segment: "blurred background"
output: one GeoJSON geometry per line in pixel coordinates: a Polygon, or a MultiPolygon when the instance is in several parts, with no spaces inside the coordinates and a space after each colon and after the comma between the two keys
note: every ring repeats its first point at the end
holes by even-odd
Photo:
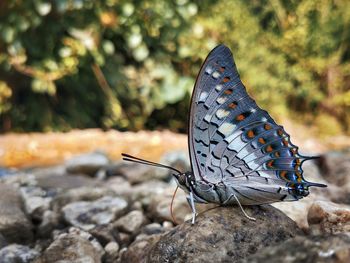
{"type": "MultiPolygon", "coordinates": [[[[18,140],[12,133],[45,132],[65,132],[75,129],[99,128],[103,130],[133,131],[148,130],[168,130],[178,133],[186,133],[190,98],[196,75],[208,52],[218,44],[223,43],[232,49],[242,80],[252,97],[278,121],[290,127],[292,135],[304,135],[333,143],[336,136],[341,143],[349,142],[350,120],[350,2],[346,0],[310,0],[294,1],[272,0],[238,0],[232,1],[214,0],[153,0],[135,1],[113,0],[43,0],[21,1],[11,0],[0,2],[0,109],[1,131],[12,136],[0,138],[0,143],[11,145],[18,140]]],[[[2,156],[9,149],[2,146],[2,156]]]]}

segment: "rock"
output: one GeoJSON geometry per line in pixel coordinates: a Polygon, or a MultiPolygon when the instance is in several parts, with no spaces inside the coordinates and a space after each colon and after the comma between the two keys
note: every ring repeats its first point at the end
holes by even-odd
{"type": "Polygon", "coordinates": [[[91,245],[93,246],[100,256],[101,258],[105,253],[105,252],[103,248],[96,238],[89,233],[82,230],[74,227],[70,227],[69,230],[69,234],[75,234],[81,237],[90,242],[91,245]]]}
{"type": "Polygon", "coordinates": [[[341,233],[340,235],[323,236],[297,237],[289,240],[277,246],[271,246],[262,249],[257,253],[245,259],[243,262],[250,263],[262,263],[269,262],[274,263],[285,262],[292,263],[307,262],[330,263],[348,263],[350,258],[350,237],[341,233]]]}
{"type": "Polygon", "coordinates": [[[119,247],[118,243],[114,242],[109,242],[104,248],[106,252],[104,259],[103,257],[103,262],[110,263],[115,263],[119,256],[119,247]]]}
{"type": "Polygon", "coordinates": [[[135,234],[139,232],[140,228],[147,222],[147,218],[145,217],[141,211],[135,210],[130,212],[126,215],[118,219],[113,225],[118,229],[121,231],[131,234],[135,234]]]}
{"type": "Polygon", "coordinates": [[[0,234],[0,249],[1,249],[7,245],[7,242],[1,233],[0,234]]]}
{"type": "Polygon", "coordinates": [[[95,237],[99,242],[102,246],[104,246],[108,244],[108,243],[115,242],[121,243],[120,234],[119,236],[119,231],[114,228],[112,224],[106,224],[104,225],[99,225],[89,231],[89,233],[95,237]]]}
{"type": "Polygon", "coordinates": [[[152,180],[162,180],[160,181],[166,180],[170,178],[168,171],[165,169],[158,169],[154,167],[140,164],[136,163],[132,163],[124,161],[119,161],[111,165],[106,168],[106,173],[108,177],[115,176],[121,176],[125,178],[132,184],[137,184],[145,182],[152,180]]]}
{"type": "Polygon", "coordinates": [[[39,252],[24,245],[12,244],[1,249],[0,252],[0,262],[3,263],[28,263],[32,262],[39,256],[39,252]]]}
{"type": "Polygon", "coordinates": [[[101,198],[105,196],[114,196],[114,192],[113,191],[103,187],[92,187],[88,186],[90,187],[81,187],[73,189],[70,189],[61,193],[54,198],[51,206],[54,211],[59,212],[61,211],[62,207],[70,203],[81,201],[94,201],[101,198]]]}
{"type": "Polygon", "coordinates": [[[62,210],[64,218],[69,224],[88,231],[92,229],[97,225],[107,224],[113,221],[123,215],[126,211],[128,204],[126,200],[119,197],[113,197],[107,196],[102,198],[95,201],[89,202],[83,201],[71,203],[63,207],[62,210]]]}
{"type": "MultiPolygon", "coordinates": [[[[142,239],[140,238],[134,241],[120,256],[121,260],[120,262],[136,263],[140,263],[147,262],[147,254],[148,256],[150,250],[155,243],[159,241],[160,237],[160,235],[148,235],[150,236],[145,235],[142,239]]],[[[167,252],[163,250],[163,254],[164,252],[166,253],[167,252]]],[[[154,261],[150,261],[148,262],[152,262],[154,261]]],[[[165,262],[167,261],[163,261],[161,262],[165,262]]],[[[192,261],[188,261],[186,262],[190,262],[192,261]]]]}
{"type": "Polygon", "coordinates": [[[102,255],[100,253],[89,241],[77,234],[71,233],[66,233],[58,236],[58,238],[46,249],[38,262],[39,263],[64,262],[83,262],[100,263],[102,255]]]}
{"type": "MultiPolygon", "coordinates": [[[[172,151],[164,154],[161,158],[160,163],[167,165],[176,169],[183,172],[191,171],[191,167],[188,154],[184,151],[172,151]]],[[[168,174],[170,178],[171,177],[173,172],[172,172],[168,170],[168,174]]]]}
{"type": "Polygon", "coordinates": [[[323,201],[317,201],[312,204],[309,210],[308,215],[308,220],[312,233],[316,234],[323,233],[334,234],[344,232],[350,233],[350,205],[344,205],[336,204],[331,202],[323,201]]]}
{"type": "Polygon", "coordinates": [[[188,221],[178,226],[161,237],[159,241],[152,247],[149,254],[144,254],[144,258],[148,256],[148,262],[235,262],[255,253],[260,249],[267,246],[272,246],[288,239],[302,233],[294,221],[287,217],[280,211],[270,206],[246,206],[245,211],[251,216],[255,217],[256,221],[249,220],[243,214],[239,207],[220,207],[209,210],[201,214],[197,218],[194,226],[188,221]]]}
{"type": "Polygon", "coordinates": [[[106,187],[113,191],[117,196],[130,196],[133,190],[130,183],[127,180],[122,177],[111,177],[113,178],[109,178],[105,183],[105,187],[106,187]]]}
{"type": "Polygon", "coordinates": [[[54,174],[50,176],[37,176],[35,180],[36,180],[36,186],[41,187],[41,188],[54,193],[60,192],[65,190],[74,189],[81,187],[95,187],[99,185],[99,182],[96,181],[91,178],[81,175],[73,175],[75,176],[64,174],[54,174]]]}
{"type": "Polygon", "coordinates": [[[132,241],[131,239],[131,235],[126,233],[121,233],[123,232],[119,233],[120,240],[120,244],[123,248],[124,247],[128,246],[131,242],[132,241]]]}
{"type": "Polygon", "coordinates": [[[109,159],[107,158],[105,154],[99,152],[95,152],[93,153],[85,154],[74,157],[65,162],[67,172],[75,174],[85,174],[90,176],[94,176],[97,171],[101,168],[109,163],[109,159]]]}
{"type": "Polygon", "coordinates": [[[8,185],[0,184],[0,234],[5,238],[8,243],[12,243],[25,244],[29,243],[33,240],[32,225],[26,216],[22,209],[23,204],[17,189],[13,187],[8,185]]]}
{"type": "Polygon", "coordinates": [[[165,232],[165,228],[161,225],[158,223],[153,223],[149,224],[143,227],[141,232],[147,235],[160,234],[165,232]]]}
{"type": "Polygon", "coordinates": [[[38,227],[37,228],[37,233],[38,237],[44,238],[48,238],[50,237],[52,232],[55,228],[59,226],[60,223],[59,216],[56,212],[49,210],[48,210],[43,213],[42,220],[38,227]]]}
{"type": "Polygon", "coordinates": [[[175,187],[171,188],[168,183],[162,182],[164,181],[155,180],[151,180],[146,182],[136,185],[133,187],[131,192],[130,193],[130,197],[133,201],[137,200],[141,202],[143,206],[148,206],[150,203],[152,198],[157,195],[162,195],[165,193],[173,193],[175,187]]]}
{"type": "Polygon", "coordinates": [[[24,187],[21,187],[20,190],[22,197],[24,201],[24,205],[26,213],[31,216],[32,219],[39,221],[41,221],[44,212],[49,209],[52,198],[50,195],[47,195],[47,191],[44,191],[42,188],[33,186],[28,186],[24,187]]]}
{"type": "Polygon", "coordinates": [[[320,166],[321,173],[326,180],[335,184],[341,186],[347,185],[350,181],[350,150],[345,151],[331,152],[322,155],[318,162],[319,168],[320,166]]]}
{"type": "MultiPolygon", "coordinates": [[[[148,217],[160,222],[167,221],[173,221],[170,210],[171,202],[174,192],[176,186],[169,186],[162,191],[165,191],[161,194],[155,195],[151,195],[151,199],[149,204],[147,208],[147,213],[148,217]]],[[[192,217],[191,213],[192,213],[191,209],[187,201],[185,192],[179,189],[176,194],[173,204],[173,213],[176,223],[181,223],[188,219],[192,217]]],[[[218,205],[214,204],[196,204],[196,208],[198,213],[202,212],[218,205]]]]}

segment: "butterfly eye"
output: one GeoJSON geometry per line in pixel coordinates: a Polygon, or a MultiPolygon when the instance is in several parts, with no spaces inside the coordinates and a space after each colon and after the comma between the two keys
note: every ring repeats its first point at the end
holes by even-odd
{"type": "Polygon", "coordinates": [[[177,179],[179,184],[182,185],[186,185],[186,175],[184,174],[180,174],[177,179]]]}

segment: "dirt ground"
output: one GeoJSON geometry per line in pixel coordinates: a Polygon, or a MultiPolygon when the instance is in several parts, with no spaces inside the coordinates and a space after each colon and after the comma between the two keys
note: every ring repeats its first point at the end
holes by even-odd
{"type": "MultiPolygon", "coordinates": [[[[98,129],[89,129],[85,130],[75,130],[65,133],[37,133],[17,134],[11,133],[0,136],[0,167],[8,167],[21,168],[28,167],[45,166],[57,164],[78,154],[90,152],[98,150],[103,151],[113,160],[117,160],[121,158],[120,154],[124,152],[154,161],[159,161],[159,158],[166,152],[176,150],[182,150],[187,151],[187,135],[173,133],[169,131],[151,131],[129,132],[122,132],[111,130],[106,132],[98,129]]],[[[306,153],[317,154],[331,150],[350,147],[350,137],[342,136],[321,139],[317,139],[307,128],[286,122],[283,127],[290,133],[293,143],[300,146],[301,153],[306,153]]]]}

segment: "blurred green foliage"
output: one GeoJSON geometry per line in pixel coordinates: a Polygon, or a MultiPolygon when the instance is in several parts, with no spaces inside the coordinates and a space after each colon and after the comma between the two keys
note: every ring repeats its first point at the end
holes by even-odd
{"type": "Polygon", "coordinates": [[[346,0],[309,0],[297,1],[275,0],[238,0],[232,1],[186,0],[166,1],[152,0],[136,1],[114,0],[37,0],[27,1],[9,0],[0,2],[0,117],[3,131],[44,131],[96,127],[138,130],[144,128],[155,128],[164,127],[179,131],[185,131],[190,97],[195,78],[201,63],[209,51],[219,43],[224,43],[232,49],[243,81],[254,98],[275,117],[288,117],[310,125],[316,125],[320,130],[333,134],[350,131],[350,2],[346,0]]]}

